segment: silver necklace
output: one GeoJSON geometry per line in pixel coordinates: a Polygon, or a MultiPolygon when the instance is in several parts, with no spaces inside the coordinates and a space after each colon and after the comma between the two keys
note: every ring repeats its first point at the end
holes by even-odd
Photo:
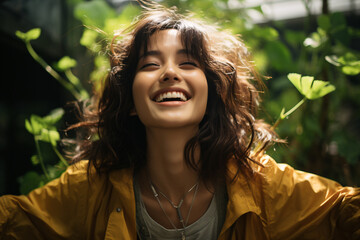
{"type": "Polygon", "coordinates": [[[155,187],[151,181],[149,179],[150,187],[158,203],[164,214],[174,229],[179,232],[181,233],[181,240],[185,240],[186,238],[185,228],[187,225],[189,218],[198,189],[199,185],[198,181],[187,191],[181,199],[178,205],[177,206],[163,193],[159,190],[158,190],[161,195],[166,199],[167,199],[172,206],[176,209],[179,220],[182,225],[182,227],[181,232],[180,231],[175,225],[170,218],[163,207],[159,198],[159,195],[156,190],[155,187]],[[187,194],[191,192],[195,187],[195,190],[189,210],[187,216],[185,223],[181,213],[180,209],[187,194]]]}

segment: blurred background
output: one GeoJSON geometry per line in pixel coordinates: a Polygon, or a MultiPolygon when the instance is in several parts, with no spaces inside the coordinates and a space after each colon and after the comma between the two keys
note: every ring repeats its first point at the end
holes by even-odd
{"type": "MultiPolygon", "coordinates": [[[[318,174],[335,180],[344,185],[360,185],[360,4],[360,0],[164,0],[160,3],[169,6],[176,6],[181,12],[192,11],[198,17],[217,24],[241,36],[252,53],[256,67],[263,76],[267,88],[262,95],[263,101],[260,116],[273,125],[284,107],[287,111],[304,98],[287,78],[288,73],[298,73],[328,82],[336,87],[335,91],[319,99],[306,101],[302,106],[278,126],[277,131],[280,137],[287,140],[287,144],[273,145],[267,151],[276,161],[287,163],[298,169],[318,174]]],[[[68,124],[74,121],[73,111],[66,103],[86,99],[91,91],[98,89],[108,70],[107,45],[116,31],[125,28],[141,11],[135,1],[115,0],[3,0],[0,4],[0,50],[1,54],[0,121],[0,195],[26,193],[58,176],[67,166],[62,158],[59,140],[68,124]],[[34,28],[40,28],[41,32],[25,33],[34,28]]]]}

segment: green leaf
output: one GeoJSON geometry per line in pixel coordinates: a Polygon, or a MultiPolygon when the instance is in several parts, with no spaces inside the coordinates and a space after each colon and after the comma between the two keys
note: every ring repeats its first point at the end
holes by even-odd
{"type": "Polygon", "coordinates": [[[349,29],[345,26],[341,27],[338,28],[332,30],[334,31],[331,31],[331,35],[333,39],[342,44],[342,45],[347,47],[350,43],[350,38],[349,29]]]}
{"type": "Polygon", "coordinates": [[[45,122],[49,127],[49,125],[53,125],[57,123],[62,118],[64,114],[64,110],[62,108],[59,108],[52,110],[47,116],[43,117],[43,122],[45,122]]]}
{"type": "Polygon", "coordinates": [[[337,41],[338,42],[339,42],[345,46],[348,46],[350,43],[350,34],[349,29],[347,26],[345,17],[343,13],[341,13],[337,12],[330,15],[331,26],[330,33],[332,37],[332,39],[337,41]]]}
{"type": "Polygon", "coordinates": [[[96,40],[99,34],[95,31],[90,29],[85,29],[82,36],[80,40],[80,44],[86,47],[91,48],[92,45],[96,43],[96,40]]]}
{"type": "Polygon", "coordinates": [[[331,22],[329,16],[325,15],[320,15],[317,19],[318,24],[320,28],[325,29],[323,30],[328,31],[331,27],[331,22]]]}
{"type": "Polygon", "coordinates": [[[257,6],[255,6],[248,9],[251,9],[255,10],[263,15],[264,15],[264,13],[261,5],[257,6]]]}
{"type": "Polygon", "coordinates": [[[288,73],[288,78],[293,85],[297,88],[300,93],[302,93],[301,82],[301,74],[294,73],[290,73],[289,75],[288,73]]]}
{"type": "Polygon", "coordinates": [[[40,134],[42,129],[45,127],[45,123],[44,122],[40,116],[36,115],[33,114],[32,116],[31,114],[30,121],[32,129],[32,133],[35,135],[39,135],[40,134]]]}
{"type": "Polygon", "coordinates": [[[49,130],[45,128],[42,128],[40,134],[37,135],[37,140],[50,143],[49,132],[49,130]]]}
{"type": "Polygon", "coordinates": [[[360,62],[359,65],[355,66],[345,66],[341,68],[343,69],[341,69],[344,74],[349,75],[356,75],[360,73],[360,62]]]}
{"type": "Polygon", "coordinates": [[[305,47],[318,48],[322,46],[327,40],[328,39],[325,34],[324,36],[320,29],[318,29],[318,32],[315,32],[310,35],[310,37],[306,38],[303,43],[305,47]]]}
{"type": "Polygon", "coordinates": [[[89,1],[83,2],[77,5],[74,10],[74,14],[76,18],[82,21],[85,25],[98,27],[99,28],[103,28],[106,19],[115,17],[115,10],[110,7],[104,0],[98,0],[96,1],[89,1]]]}
{"type": "Polygon", "coordinates": [[[341,64],[339,62],[339,58],[335,55],[331,55],[329,56],[325,56],[325,60],[331,64],[335,66],[341,66],[341,64]]]}
{"type": "Polygon", "coordinates": [[[52,145],[52,146],[56,147],[57,143],[58,140],[59,142],[60,138],[60,133],[59,135],[58,131],[54,130],[51,130],[47,133],[49,134],[50,142],[52,145]]]}
{"type": "Polygon", "coordinates": [[[347,52],[347,53],[339,58],[339,62],[345,65],[351,64],[352,62],[356,62],[358,60],[356,56],[352,53],[351,52],[347,52]]]}
{"type": "Polygon", "coordinates": [[[58,70],[63,71],[64,71],[71,68],[75,67],[77,64],[76,60],[73,59],[68,56],[65,56],[63,57],[57,62],[56,67],[58,70]]]}
{"type": "Polygon", "coordinates": [[[38,136],[37,134],[37,139],[41,141],[51,143],[52,146],[56,147],[58,139],[59,141],[60,139],[60,134],[55,130],[49,130],[45,128],[43,128],[42,130],[41,128],[41,132],[38,136]]]}
{"type": "Polygon", "coordinates": [[[315,99],[320,98],[334,91],[335,91],[336,87],[331,84],[327,82],[319,80],[315,80],[311,89],[311,90],[306,97],[311,100],[315,99]]]}
{"type": "Polygon", "coordinates": [[[38,155],[35,155],[31,156],[31,161],[33,165],[38,165],[40,162],[39,156],[38,155]]]}
{"type": "Polygon", "coordinates": [[[273,42],[268,42],[265,47],[265,50],[267,55],[269,59],[269,64],[277,70],[280,71],[288,71],[293,68],[293,63],[290,51],[289,50],[284,44],[279,41],[271,41],[273,42]]]}
{"type": "Polygon", "coordinates": [[[288,43],[293,47],[297,47],[301,46],[301,45],[306,37],[305,33],[300,31],[296,31],[289,30],[285,31],[285,38],[288,43]]]}
{"type": "Polygon", "coordinates": [[[60,177],[62,173],[66,170],[66,167],[62,167],[58,164],[54,166],[49,166],[47,169],[49,173],[49,177],[52,179],[54,179],[60,177]]]}
{"type": "Polygon", "coordinates": [[[301,75],[296,73],[290,73],[289,75],[288,73],[288,78],[299,91],[300,93],[308,99],[313,100],[322,97],[335,90],[335,86],[334,86],[328,82],[323,81],[319,80],[314,80],[314,77],[310,76],[305,76],[301,77],[301,75]]]}
{"type": "Polygon", "coordinates": [[[255,51],[253,55],[253,59],[256,64],[256,66],[260,73],[261,72],[265,72],[267,69],[268,63],[269,65],[267,56],[264,51],[257,50],[259,51],[255,51]]]}
{"type": "Polygon", "coordinates": [[[128,4],[122,11],[120,15],[115,18],[107,18],[105,22],[105,26],[103,30],[108,33],[111,34],[120,29],[125,29],[133,22],[131,21],[141,13],[141,9],[137,6],[133,4],[128,4]]]}
{"type": "Polygon", "coordinates": [[[314,77],[310,76],[304,76],[303,78],[302,76],[300,80],[301,84],[301,88],[303,95],[307,96],[306,97],[310,94],[311,88],[311,86],[314,80],[314,77]]]}
{"type": "Polygon", "coordinates": [[[326,61],[327,61],[336,66],[341,67],[341,70],[344,74],[349,75],[356,75],[360,73],[360,61],[353,53],[349,52],[346,53],[346,54],[340,57],[338,57],[334,55],[325,57],[326,61]]]}
{"type": "Polygon", "coordinates": [[[333,28],[339,27],[346,26],[346,20],[344,14],[339,12],[335,12],[337,13],[332,13],[330,16],[330,18],[331,24],[333,28]]]}
{"type": "Polygon", "coordinates": [[[255,27],[254,31],[253,33],[255,37],[263,39],[269,41],[277,40],[279,36],[279,35],[278,31],[274,28],[270,27],[255,27]]]}
{"type": "Polygon", "coordinates": [[[20,31],[17,31],[15,32],[16,36],[23,40],[23,41],[27,42],[29,41],[38,39],[41,33],[41,29],[39,28],[35,28],[28,31],[29,32],[24,33],[20,31]]]}
{"type": "Polygon", "coordinates": [[[25,127],[28,132],[33,134],[34,132],[31,124],[29,120],[27,119],[25,119],[25,127]]]}
{"type": "Polygon", "coordinates": [[[310,47],[315,49],[320,48],[328,41],[328,37],[326,31],[319,27],[316,32],[311,33],[309,37],[306,38],[303,43],[305,47],[310,47]]]}
{"type": "Polygon", "coordinates": [[[37,173],[33,171],[29,171],[24,175],[18,178],[18,180],[20,184],[20,193],[24,195],[28,194],[28,193],[34,189],[39,187],[42,183],[43,182],[43,178],[37,173]]]}

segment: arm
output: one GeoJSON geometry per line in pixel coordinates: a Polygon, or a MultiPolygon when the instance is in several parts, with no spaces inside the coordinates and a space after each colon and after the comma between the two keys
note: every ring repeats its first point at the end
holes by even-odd
{"type": "Polygon", "coordinates": [[[67,171],[58,179],[56,179],[44,186],[33,191],[26,196],[15,196],[9,195],[0,197],[0,239],[76,239],[77,234],[81,231],[79,224],[83,223],[85,219],[78,219],[84,216],[87,191],[85,184],[87,184],[86,171],[86,167],[77,165],[69,167],[67,171]]]}
{"type": "Polygon", "coordinates": [[[358,188],[344,187],[333,181],[313,174],[295,170],[291,167],[285,164],[278,164],[269,157],[264,157],[262,163],[266,166],[261,171],[260,179],[268,223],[269,232],[273,239],[331,239],[335,238],[346,239],[360,239],[360,192],[358,188]]]}

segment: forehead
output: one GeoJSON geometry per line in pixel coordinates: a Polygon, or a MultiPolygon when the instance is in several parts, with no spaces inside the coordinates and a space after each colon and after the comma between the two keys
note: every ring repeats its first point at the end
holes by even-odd
{"type": "Polygon", "coordinates": [[[203,41],[203,37],[200,33],[192,31],[188,29],[184,29],[180,30],[176,29],[164,29],[153,32],[150,36],[146,36],[142,35],[143,39],[141,41],[141,35],[139,39],[142,43],[140,49],[136,51],[138,51],[138,60],[155,52],[158,54],[162,52],[171,52],[174,50],[179,54],[185,54],[190,57],[197,61],[202,65],[204,64],[204,60],[203,56],[204,50],[203,41]]]}
{"type": "Polygon", "coordinates": [[[178,49],[183,48],[183,45],[181,39],[180,33],[178,30],[174,29],[169,29],[165,30],[161,30],[156,32],[152,34],[148,40],[147,47],[146,51],[153,50],[160,50],[163,48],[174,48],[178,49]]]}

